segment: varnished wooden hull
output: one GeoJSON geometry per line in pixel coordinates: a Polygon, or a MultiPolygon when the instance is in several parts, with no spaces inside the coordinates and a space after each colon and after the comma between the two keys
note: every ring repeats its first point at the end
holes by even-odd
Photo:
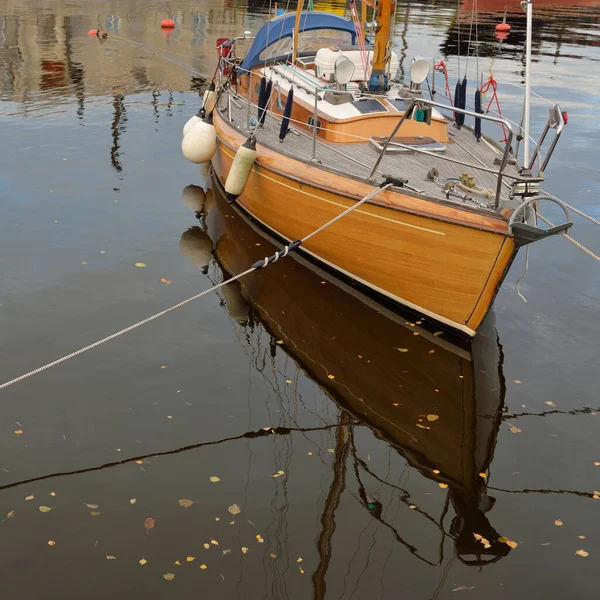
{"type": "MultiPolygon", "coordinates": [[[[307,242],[302,248],[315,259],[380,294],[448,327],[473,337],[489,308],[516,251],[512,239],[507,234],[506,222],[501,219],[385,190],[373,202],[364,205],[307,242]]],[[[373,189],[371,185],[294,160],[259,146],[259,155],[243,194],[237,200],[239,205],[266,228],[281,238],[290,241],[301,238],[333,218],[373,189]]],[[[225,182],[237,148],[246,138],[215,114],[218,142],[217,152],[212,162],[219,181],[225,182]]]]}

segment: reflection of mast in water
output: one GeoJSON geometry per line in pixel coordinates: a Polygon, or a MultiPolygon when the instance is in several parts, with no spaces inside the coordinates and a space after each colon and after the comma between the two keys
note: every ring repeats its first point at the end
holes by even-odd
{"type": "Polygon", "coordinates": [[[410,4],[406,4],[404,16],[403,21],[403,26],[402,31],[399,36],[402,41],[402,45],[399,58],[400,79],[404,80],[405,73],[404,62],[407,56],[408,45],[407,36],[406,36],[408,28],[409,20],[410,8],[410,4]]]}
{"type": "Polygon", "coordinates": [[[77,114],[79,119],[83,119],[84,114],[85,92],[84,84],[85,72],[82,64],[73,60],[72,34],[72,17],[66,16],[63,21],[63,26],[65,34],[65,51],[67,71],[70,79],[74,87],[78,105],[77,114]]]}
{"type": "Polygon", "coordinates": [[[124,102],[124,96],[121,94],[116,94],[113,101],[114,115],[111,126],[113,142],[110,153],[110,161],[112,166],[117,173],[122,173],[123,169],[122,170],[120,147],[121,139],[120,141],[121,134],[126,132],[127,114],[124,102]]]}

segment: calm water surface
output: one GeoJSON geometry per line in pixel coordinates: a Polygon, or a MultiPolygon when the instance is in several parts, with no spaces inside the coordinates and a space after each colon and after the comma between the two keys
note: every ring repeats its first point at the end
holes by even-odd
{"type": "MultiPolygon", "coordinates": [[[[598,594],[600,487],[597,374],[600,332],[598,264],[560,238],[532,246],[523,302],[514,292],[524,256],[516,262],[476,343],[470,347],[420,332],[419,325],[377,308],[323,273],[288,259],[131,333],[0,393],[0,576],[3,598],[355,598],[593,598],[598,594]]],[[[261,2],[0,0],[0,381],[11,379],[195,294],[273,251],[273,247],[235,212],[180,155],[181,127],[198,106],[199,75],[215,69],[214,40],[259,29],[269,5],[261,2]],[[86,33],[99,25],[114,35],[103,43],[86,33]],[[158,25],[165,16],[176,19],[176,30],[164,34],[158,25]]],[[[600,8],[584,1],[569,6],[554,2],[536,8],[533,90],[560,103],[571,119],[548,174],[547,189],[599,218],[600,8]]],[[[443,56],[456,78],[459,48],[463,71],[473,4],[467,1],[458,7],[452,2],[399,2],[396,47],[406,71],[414,55],[443,56]]],[[[523,81],[523,17],[516,7],[509,11],[512,34],[500,45],[492,33],[505,3],[479,0],[479,71],[496,75],[504,114],[518,121],[523,81]]],[[[597,228],[577,216],[573,236],[599,252],[597,228]]],[[[535,97],[535,134],[543,128],[549,103],[535,97]]],[[[472,55],[467,66],[473,88],[478,64],[472,55]]],[[[314,2],[317,8],[343,12],[343,5],[314,2]]]]}

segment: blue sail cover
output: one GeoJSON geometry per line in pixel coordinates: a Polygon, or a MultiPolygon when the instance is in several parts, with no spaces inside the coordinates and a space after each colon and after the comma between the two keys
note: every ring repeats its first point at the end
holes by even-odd
{"type": "MultiPolygon", "coordinates": [[[[258,56],[270,45],[279,40],[287,37],[292,38],[295,24],[296,13],[290,13],[274,18],[266,23],[261,28],[241,65],[241,69],[248,71],[264,62],[258,56]]],[[[349,20],[331,13],[311,12],[302,12],[299,31],[307,31],[324,29],[341,31],[350,33],[354,45],[356,33],[353,23],[349,20]]],[[[283,59],[288,55],[274,57],[269,60],[283,59]]]]}

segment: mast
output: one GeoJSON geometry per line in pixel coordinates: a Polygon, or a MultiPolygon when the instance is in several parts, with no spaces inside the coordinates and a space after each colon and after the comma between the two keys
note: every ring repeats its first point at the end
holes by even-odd
{"type": "Polygon", "coordinates": [[[525,85],[524,112],[524,142],[523,147],[524,151],[523,162],[523,166],[527,166],[529,162],[530,125],[530,105],[531,83],[531,56],[532,34],[532,0],[522,0],[526,5],[526,55],[525,74],[526,78],[525,85]]]}
{"type": "Polygon", "coordinates": [[[298,2],[295,21],[294,33],[293,38],[292,61],[292,65],[295,65],[297,59],[298,49],[298,41],[301,15],[304,3],[304,0],[299,0],[298,2]]]}
{"type": "Polygon", "coordinates": [[[396,4],[396,0],[379,0],[377,4],[376,15],[376,34],[374,46],[374,50],[372,74],[370,88],[382,91],[385,89],[385,75],[391,55],[391,49],[392,43],[391,36],[393,29],[396,4]]]}

